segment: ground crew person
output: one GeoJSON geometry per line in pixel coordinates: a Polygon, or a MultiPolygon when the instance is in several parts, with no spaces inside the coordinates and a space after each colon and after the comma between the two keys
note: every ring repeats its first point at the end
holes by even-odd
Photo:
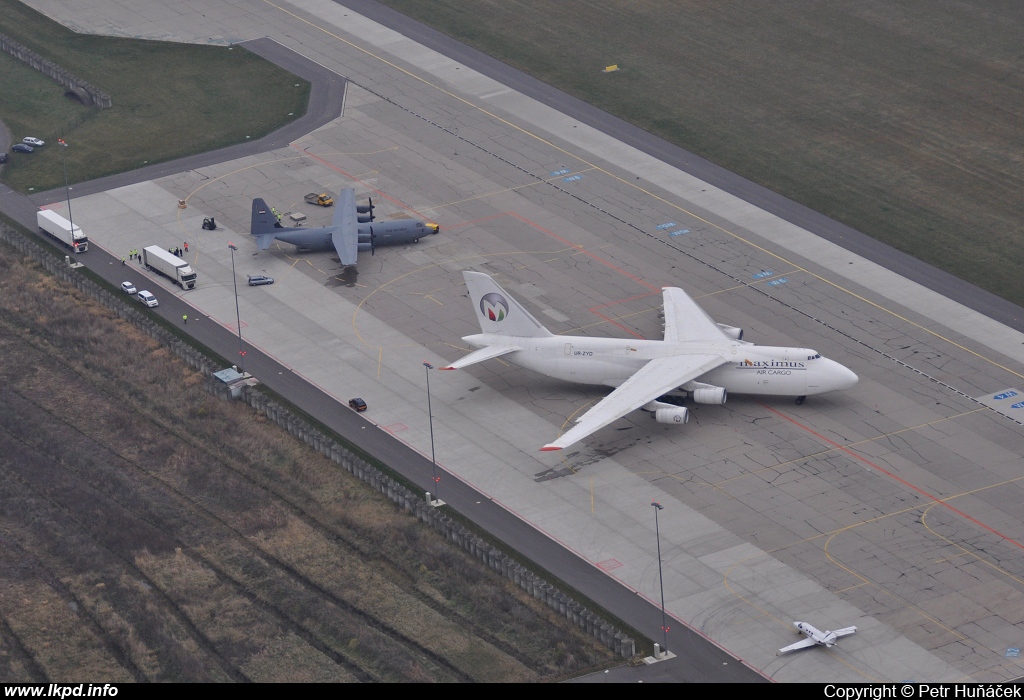
{"type": "Polygon", "coordinates": [[[183,323],[187,325],[187,321],[188,317],[187,314],[184,314],[183,317],[183,323]]]}
{"type": "Polygon", "coordinates": [[[125,259],[123,255],[121,258],[121,264],[124,265],[125,265],[125,259]]]}

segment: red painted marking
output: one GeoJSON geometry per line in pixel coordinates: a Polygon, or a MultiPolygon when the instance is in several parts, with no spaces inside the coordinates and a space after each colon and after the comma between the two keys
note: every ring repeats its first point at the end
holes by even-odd
{"type": "Polygon", "coordinates": [[[573,243],[549,230],[544,228],[513,212],[509,212],[508,215],[518,219],[566,245],[577,249],[583,254],[645,287],[657,292],[659,289],[595,254],[582,249],[579,245],[573,243]]]}
{"type": "Polygon", "coordinates": [[[491,220],[507,216],[509,215],[503,212],[501,213],[495,214],[467,221],[463,223],[451,225],[446,227],[446,230],[450,230],[472,225],[491,220]]]}
{"type": "Polygon", "coordinates": [[[771,407],[762,403],[763,407],[813,435],[823,442],[832,446],[846,453],[855,459],[869,466],[929,500],[944,507],[972,523],[1023,550],[1024,545],[976,519],[951,505],[943,499],[935,496],[899,477],[846,447],[841,445],[818,433],[809,427],[771,407]]]}
{"type": "Polygon", "coordinates": [[[555,451],[563,449],[561,447],[551,446],[543,446],[540,451],[555,451]]]}
{"type": "Polygon", "coordinates": [[[626,302],[651,296],[654,292],[638,295],[628,298],[591,307],[589,311],[610,323],[615,325],[634,336],[640,339],[645,338],[641,335],[599,312],[597,309],[619,304],[626,303],[626,302]]]}
{"type": "Polygon", "coordinates": [[[624,565],[616,559],[610,559],[603,561],[596,564],[597,567],[605,571],[607,571],[622,567],[624,565]]]}
{"type": "Polygon", "coordinates": [[[396,423],[387,426],[383,426],[382,429],[392,434],[409,429],[405,424],[400,423],[396,423]]]}

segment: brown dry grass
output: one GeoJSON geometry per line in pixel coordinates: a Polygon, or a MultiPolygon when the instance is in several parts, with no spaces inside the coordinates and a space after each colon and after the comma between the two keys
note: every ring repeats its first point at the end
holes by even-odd
{"type": "Polygon", "coordinates": [[[9,565],[0,567],[0,651],[9,648],[11,672],[35,679],[333,681],[532,681],[556,678],[613,659],[611,654],[330,463],[241,405],[218,401],[205,393],[197,375],[136,329],[20,261],[0,245],[0,458],[0,550],[9,565]]]}

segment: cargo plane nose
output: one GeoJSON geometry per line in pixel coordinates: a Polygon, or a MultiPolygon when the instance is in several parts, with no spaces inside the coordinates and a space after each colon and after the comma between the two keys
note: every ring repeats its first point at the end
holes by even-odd
{"type": "Polygon", "coordinates": [[[860,378],[851,370],[835,361],[828,360],[826,375],[824,379],[825,391],[837,391],[849,389],[856,385],[860,378]]]}

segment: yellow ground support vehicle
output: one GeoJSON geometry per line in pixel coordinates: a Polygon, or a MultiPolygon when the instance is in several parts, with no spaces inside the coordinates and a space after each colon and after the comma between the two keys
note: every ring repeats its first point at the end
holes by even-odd
{"type": "Polygon", "coordinates": [[[315,193],[308,193],[304,198],[307,203],[314,204],[320,206],[328,207],[334,204],[333,198],[330,194],[324,193],[319,194],[315,193]]]}

